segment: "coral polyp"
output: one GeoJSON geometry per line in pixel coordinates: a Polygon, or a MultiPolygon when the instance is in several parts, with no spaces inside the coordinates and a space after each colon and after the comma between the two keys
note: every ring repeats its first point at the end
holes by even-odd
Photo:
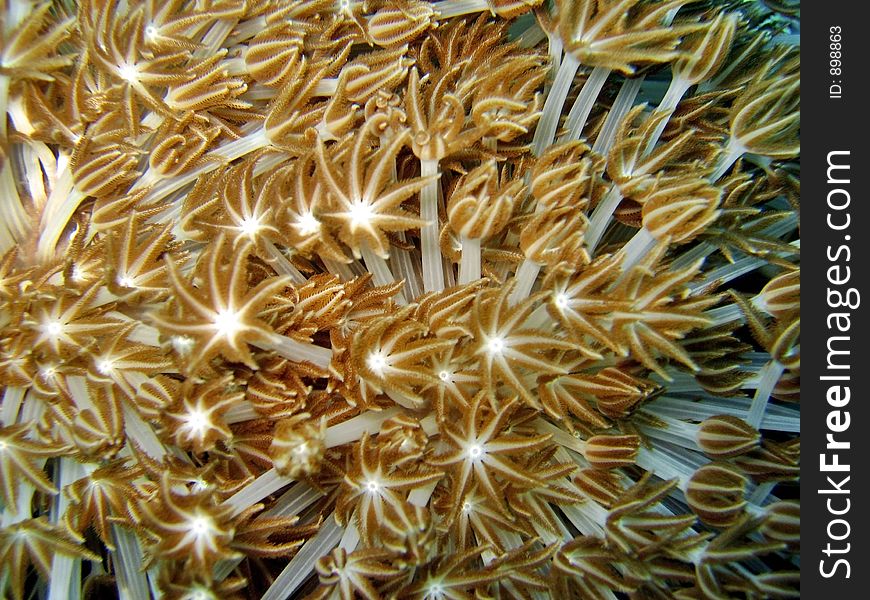
{"type": "Polygon", "coordinates": [[[362,0],[89,0],[81,2],[8,0],[0,4],[0,591],[4,597],[169,599],[408,598],[762,598],[799,596],[799,380],[800,374],[799,77],[798,16],[769,2],[666,0],[362,0]]]}

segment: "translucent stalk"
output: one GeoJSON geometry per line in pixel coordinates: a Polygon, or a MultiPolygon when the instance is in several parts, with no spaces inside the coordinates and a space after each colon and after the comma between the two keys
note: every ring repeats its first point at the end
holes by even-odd
{"type": "Polygon", "coordinates": [[[528,298],[540,272],[542,266],[527,257],[521,264],[515,275],[515,286],[509,298],[509,304],[514,305],[528,298]]]}
{"type": "Polygon", "coordinates": [[[27,190],[30,197],[31,203],[34,207],[43,207],[47,200],[46,179],[50,182],[57,177],[53,171],[56,166],[56,160],[52,152],[44,143],[36,141],[29,141],[26,145],[14,146],[21,152],[21,163],[23,167],[27,190]]]}
{"type": "MultiPolygon", "coordinates": [[[[573,525],[584,535],[602,535],[609,515],[607,509],[590,499],[589,501],[579,503],[559,506],[562,511],[573,525]]],[[[556,450],[555,459],[563,463],[577,462],[579,455],[566,451],[563,447],[556,450]]],[[[577,463],[579,467],[586,468],[588,464],[577,463]]],[[[585,496],[581,490],[572,485],[579,493],[585,496]]]]}
{"type": "Polygon", "coordinates": [[[748,501],[753,504],[759,506],[763,506],[777,484],[776,482],[769,481],[759,484],[758,486],[749,497],[748,501]]]}
{"type": "MultiPolygon", "coordinates": [[[[16,496],[16,506],[5,506],[0,523],[0,529],[5,528],[32,517],[32,503],[35,490],[33,485],[24,481],[12,482],[12,485],[17,485],[16,496]]],[[[46,461],[40,460],[36,463],[42,468],[46,461]]]]}
{"type": "Polygon", "coordinates": [[[224,416],[224,419],[227,424],[233,424],[253,420],[261,417],[262,415],[256,410],[251,402],[247,401],[243,401],[231,407],[224,416]]]}
{"type": "Polygon", "coordinates": [[[655,426],[651,425],[639,424],[638,429],[647,436],[653,439],[670,442],[671,443],[700,451],[696,441],[697,437],[698,425],[670,418],[651,411],[645,411],[659,421],[663,422],[664,427],[659,426],[659,422],[655,426]]]}
{"type": "MultiPolygon", "coordinates": [[[[402,413],[402,408],[391,408],[380,411],[369,411],[338,424],[328,427],[325,434],[324,445],[329,449],[359,440],[363,434],[377,434],[383,422],[402,413]]],[[[232,507],[237,514],[293,482],[292,478],[280,476],[273,467],[262,474],[231,497],[225,501],[225,505],[232,507]]],[[[433,416],[431,423],[424,419],[424,431],[431,435],[438,429],[433,416]]]]}
{"type": "Polygon", "coordinates": [[[636,461],[637,465],[664,480],[677,479],[679,482],[679,488],[684,490],[695,469],[688,466],[680,460],[678,458],[659,452],[656,445],[651,448],[647,448],[643,446],[639,448],[636,461]]]}
{"type": "Polygon", "coordinates": [[[710,320],[710,327],[717,327],[728,323],[743,322],[743,314],[739,306],[735,304],[728,305],[708,310],[703,315],[710,320]]]}
{"type": "Polygon", "coordinates": [[[689,81],[680,77],[673,77],[666,93],[655,112],[654,116],[665,114],[666,116],[660,120],[648,141],[644,151],[644,156],[650,154],[659,140],[670,118],[684,95],[691,85],[689,81]]]}
{"type": "Polygon", "coordinates": [[[350,553],[354,551],[358,545],[360,540],[360,535],[358,530],[354,523],[355,519],[355,514],[346,528],[339,543],[339,547],[344,549],[346,552],[350,553]]]}
{"type": "Polygon", "coordinates": [[[322,259],[324,265],[328,272],[339,277],[339,279],[346,282],[354,279],[355,275],[347,264],[327,259],[322,259]]]}
{"type": "Polygon", "coordinates": [[[430,413],[428,416],[420,420],[420,425],[423,430],[427,436],[436,436],[439,432],[437,421],[434,413],[430,413]]]}
{"type": "Polygon", "coordinates": [[[408,502],[413,505],[421,507],[427,506],[436,487],[438,483],[437,481],[421,487],[414,488],[408,495],[408,502]]]}
{"type": "Polygon", "coordinates": [[[68,376],[66,379],[70,395],[73,400],[76,407],[79,411],[82,411],[94,408],[84,376],[68,376]]]}
{"type": "MultiPolygon", "coordinates": [[[[704,391],[704,389],[692,375],[680,372],[673,369],[669,369],[666,371],[672,379],[667,388],[670,393],[694,393],[704,391]]],[[[760,381],[760,368],[758,373],[743,382],[743,389],[756,389],[760,381]]],[[[650,378],[660,383],[664,383],[660,376],[654,374],[650,378]]],[[[751,366],[747,366],[743,369],[750,372],[753,370],[751,366]]]]}
{"type": "MultiPolygon", "coordinates": [[[[694,263],[699,259],[707,257],[717,251],[717,247],[707,242],[702,242],[697,244],[674,259],[673,264],[674,271],[685,268],[694,263]]],[[[761,234],[770,237],[781,238],[795,230],[799,222],[794,215],[790,215],[771,226],[764,229],[761,234]]],[[[799,240],[796,240],[792,245],[799,246],[799,240]]],[[[752,222],[746,225],[751,226],[752,222]]]]}
{"type": "Polygon", "coordinates": [[[367,411],[346,421],[332,426],[327,429],[324,443],[328,449],[361,439],[363,433],[373,434],[379,430],[383,422],[401,413],[401,408],[390,408],[382,411],[367,411]]]}
{"type": "Polygon", "coordinates": [[[432,9],[437,13],[441,19],[448,19],[453,17],[482,12],[491,10],[489,4],[484,0],[442,0],[431,5],[432,9]]]}
{"type": "Polygon", "coordinates": [[[581,455],[585,455],[586,446],[586,442],[580,439],[575,437],[566,431],[541,418],[537,418],[533,423],[534,428],[538,433],[550,435],[552,441],[581,455]]]}
{"type": "Polygon", "coordinates": [[[279,517],[296,515],[300,513],[320,498],[324,496],[323,492],[314,488],[303,482],[299,482],[279,498],[271,508],[262,515],[265,517],[279,517]]]}
{"type": "Polygon", "coordinates": [[[548,94],[537,126],[534,135],[532,145],[532,151],[535,156],[540,156],[547,147],[552,144],[557,128],[562,109],[580,64],[572,54],[567,53],[558,68],[553,85],[548,94]]]}
{"type": "MultiPolygon", "coordinates": [[[[532,520],[532,526],[543,544],[548,545],[556,543],[563,543],[571,541],[573,537],[564,525],[561,519],[556,516],[550,505],[546,505],[543,509],[555,522],[558,526],[562,535],[558,535],[543,526],[542,522],[537,519],[532,520]]],[[[532,596],[544,600],[548,600],[548,596],[532,596]]]]}
{"type": "Polygon", "coordinates": [[[0,423],[4,426],[10,426],[16,422],[20,408],[24,399],[27,389],[19,386],[7,386],[4,391],[3,396],[2,407],[0,407],[0,423]]]}
{"type": "Polygon", "coordinates": [[[238,23],[238,19],[218,19],[212,26],[206,34],[202,38],[200,43],[201,47],[194,51],[193,56],[204,59],[214,55],[223,47],[227,38],[234,30],[238,23]]]}
{"type": "Polygon", "coordinates": [[[585,125],[599,95],[601,90],[612,70],[601,67],[595,67],[590,74],[577,97],[568,115],[565,125],[567,131],[560,141],[567,141],[580,139],[585,125]]]}
{"type": "MultiPolygon", "coordinates": [[[[8,131],[7,122],[7,116],[9,101],[9,90],[11,81],[9,76],[4,74],[0,74],[0,115],[3,115],[0,119],[0,137],[5,143],[7,140],[8,131]]],[[[11,26],[7,24],[9,28],[8,31],[12,31],[11,26]]],[[[13,6],[14,6],[18,3],[12,2],[13,6]]]]}
{"type": "MultiPolygon", "coordinates": [[[[544,32],[548,39],[548,53],[551,64],[551,69],[557,72],[562,63],[563,52],[564,46],[561,38],[558,33],[544,32]]],[[[545,85],[545,93],[549,93],[552,86],[547,82],[545,85]]],[[[561,105],[558,109],[561,110],[561,105]]]]}
{"type": "Polygon", "coordinates": [[[40,223],[40,235],[37,247],[39,261],[47,262],[54,256],[55,248],[70,219],[86,196],[73,188],[72,173],[65,154],[58,158],[58,167],[60,174],[49,195],[40,223]]]}
{"type": "Polygon", "coordinates": [[[325,520],[318,533],[306,542],[275,580],[260,600],[285,600],[294,594],[294,593],[311,574],[318,559],[329,552],[340,541],[342,534],[342,529],[335,521],[333,512],[325,520]]]}
{"type": "Polygon", "coordinates": [[[0,203],[0,222],[5,230],[0,236],[0,251],[4,252],[13,246],[18,244],[23,240],[30,228],[29,226],[30,218],[21,202],[10,162],[6,160],[0,170],[0,191],[3,195],[3,199],[0,203]]]}
{"type": "Polygon", "coordinates": [[[279,275],[285,275],[290,277],[295,284],[303,284],[308,280],[286,257],[275,245],[272,241],[268,239],[264,241],[264,246],[269,256],[270,262],[272,266],[279,275]]]}
{"type": "Polygon", "coordinates": [[[544,40],[547,36],[543,29],[534,21],[529,27],[516,37],[515,42],[522,48],[532,48],[544,40]]]}
{"type": "MultiPolygon", "coordinates": [[[[81,558],[59,554],[55,554],[52,561],[48,593],[48,600],[79,600],[81,591],[80,581],[81,565],[81,558]]],[[[79,465],[75,460],[67,457],[61,457],[56,464],[56,473],[55,480],[60,490],[73,483],[80,477],[81,473],[79,465]]],[[[65,513],[69,504],[69,500],[65,494],[61,493],[55,497],[50,517],[52,523],[57,524],[65,513]]]]}
{"type": "MultiPolygon", "coordinates": [[[[255,521],[263,518],[293,516],[299,514],[306,508],[322,497],[323,493],[310,487],[303,483],[297,483],[275,503],[273,507],[256,518],[255,521]]],[[[216,581],[223,581],[233,572],[244,559],[240,557],[228,560],[220,561],[213,570],[213,576],[216,581]]]]}
{"type": "Polygon", "coordinates": [[[265,472],[225,501],[224,506],[233,508],[233,514],[239,514],[249,507],[255,504],[293,482],[295,479],[279,475],[273,467],[265,472]]]}
{"type": "Polygon", "coordinates": [[[139,414],[127,401],[123,401],[122,406],[125,434],[128,438],[133,441],[148,455],[159,460],[165,456],[166,450],[150,426],[143,420],[139,414]]]}
{"type": "Polygon", "coordinates": [[[113,561],[119,595],[123,600],[151,600],[147,581],[141,567],[143,556],[137,540],[134,534],[126,529],[117,525],[111,525],[111,534],[116,550],[110,551],[113,561]]]}
{"type": "Polygon", "coordinates": [[[761,428],[764,419],[764,415],[769,402],[770,396],[786,368],[776,360],[770,360],[763,368],[761,372],[757,388],[746,420],[748,424],[757,429],[761,428]]]}
{"type": "MultiPolygon", "coordinates": [[[[706,289],[712,285],[722,286],[726,283],[758,269],[765,267],[769,264],[767,261],[750,256],[746,256],[731,263],[726,264],[716,269],[709,271],[701,282],[692,285],[691,289],[693,293],[697,293],[706,289]]],[[[753,298],[753,302],[758,306],[763,306],[763,297],[760,295],[753,298]]],[[[795,248],[795,254],[799,251],[800,245],[800,240],[796,240],[789,244],[795,248]]],[[[717,249],[711,246],[709,253],[711,253],[717,249]]],[[[680,260],[680,266],[686,261],[680,260]]],[[[788,251],[780,254],[788,255],[788,251]]]]}
{"type": "Polygon", "coordinates": [[[211,172],[225,164],[269,145],[269,140],[264,129],[261,128],[237,140],[232,141],[208,153],[204,158],[201,165],[183,174],[174,177],[161,179],[155,182],[155,176],[147,172],[132,186],[131,191],[135,191],[150,183],[154,184],[141,202],[146,205],[157,202],[167,197],[174,192],[192,183],[200,176],[211,172]]]}
{"type": "MultiPolygon", "coordinates": [[[[726,415],[735,416],[747,422],[751,401],[745,398],[724,398],[705,395],[701,395],[702,402],[696,401],[697,395],[692,395],[691,399],[678,398],[667,396],[660,397],[645,406],[656,415],[679,419],[704,420],[716,415],[726,415]]],[[[762,418],[760,429],[796,433],[800,431],[800,418],[799,411],[786,405],[768,404],[762,418]]]]}
{"type": "Polygon", "coordinates": [[[478,238],[468,238],[462,235],[461,240],[461,258],[458,283],[461,285],[468,284],[481,278],[481,240],[478,238]]]}
{"type": "Polygon", "coordinates": [[[620,123],[633,106],[645,78],[641,77],[626,79],[623,83],[598,135],[592,148],[594,152],[606,156],[615,141],[615,136],[620,123]]]}
{"type": "Polygon", "coordinates": [[[294,361],[302,362],[307,361],[323,369],[327,368],[332,358],[332,350],[311,343],[301,342],[292,338],[274,333],[252,342],[255,347],[265,350],[273,351],[282,357],[294,361]]]}
{"type": "Polygon", "coordinates": [[[249,18],[244,20],[234,27],[233,33],[227,40],[228,45],[235,46],[252,38],[259,33],[267,28],[266,20],[264,16],[249,18]]]}
{"type": "Polygon", "coordinates": [[[529,315],[523,324],[524,327],[531,329],[540,329],[553,328],[556,324],[552,317],[548,312],[546,304],[541,304],[529,315]]]}
{"type": "Polygon", "coordinates": [[[732,136],[722,154],[721,154],[713,171],[709,178],[710,181],[714,183],[720,179],[745,152],[745,148],[732,136]]]}
{"type": "Polygon", "coordinates": [[[644,258],[659,242],[656,238],[654,238],[646,228],[642,227],[635,234],[623,247],[621,251],[624,255],[622,267],[624,273],[630,272],[632,268],[641,262],[644,258]]]}
{"type": "Polygon", "coordinates": [[[698,260],[706,258],[718,250],[718,248],[707,242],[700,242],[674,259],[672,263],[672,269],[675,271],[685,268],[697,262],[698,260]]]}
{"type": "Polygon", "coordinates": [[[245,100],[254,102],[261,101],[269,101],[274,99],[277,95],[277,91],[270,87],[260,84],[253,84],[255,85],[250,85],[248,89],[242,97],[245,100]]]}
{"type": "MultiPolygon", "coordinates": [[[[386,260],[379,256],[371,249],[367,243],[363,243],[359,249],[368,271],[372,274],[372,281],[377,286],[386,286],[394,284],[396,280],[386,260]]],[[[401,290],[393,297],[397,304],[404,305],[408,303],[402,291],[401,290]]]]}
{"type": "MultiPolygon", "coordinates": [[[[421,217],[425,222],[421,230],[421,240],[424,292],[442,291],[444,287],[443,264],[439,241],[438,197],[439,181],[433,180],[423,188],[420,194],[421,202],[421,217]]],[[[426,177],[438,175],[438,160],[421,160],[421,176],[426,177]]]]}
{"type": "MultiPolygon", "coordinates": [[[[691,478],[696,470],[710,462],[706,457],[697,453],[667,442],[661,442],[651,448],[641,447],[638,453],[637,464],[648,471],[654,473],[662,479],[679,479],[679,491],[671,494],[676,498],[685,504],[684,494],[691,478]]],[[[748,500],[745,509],[750,515],[759,516],[764,514],[764,509],[748,500]]],[[[747,487],[747,497],[751,499],[754,489],[751,485],[747,487]]]]}
{"type": "Polygon", "coordinates": [[[316,84],[313,93],[314,96],[330,97],[336,93],[338,80],[337,78],[324,78],[316,84]]]}
{"type": "Polygon", "coordinates": [[[585,235],[585,239],[590,256],[593,255],[613,214],[618,206],[623,197],[617,184],[613,184],[610,190],[601,202],[595,207],[590,218],[588,227],[585,235]]]}
{"type": "MultiPolygon", "coordinates": [[[[398,277],[404,280],[405,284],[404,288],[406,297],[413,299],[419,297],[422,293],[422,289],[419,274],[415,267],[415,263],[411,251],[398,248],[391,249],[391,264],[398,277]]],[[[402,242],[407,241],[404,232],[399,232],[398,236],[402,242]]]]}
{"type": "Polygon", "coordinates": [[[720,286],[730,281],[753,271],[767,263],[766,261],[753,257],[747,256],[706,273],[703,280],[690,286],[693,293],[697,292],[715,284],[720,286]]]}

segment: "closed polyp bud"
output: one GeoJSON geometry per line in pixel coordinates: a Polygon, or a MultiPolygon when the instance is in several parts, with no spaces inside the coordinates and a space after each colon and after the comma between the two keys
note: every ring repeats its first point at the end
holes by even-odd
{"type": "Polygon", "coordinates": [[[685,493],[688,504],[694,513],[706,524],[714,527],[725,528],[735,523],[743,512],[746,503],[744,496],[747,479],[733,467],[724,463],[710,463],[699,468],[692,476],[689,482],[685,493]]]}
{"type": "Polygon", "coordinates": [[[275,468],[279,475],[287,477],[297,478],[314,474],[319,471],[320,465],[325,449],[325,422],[313,420],[308,413],[302,413],[289,419],[280,421],[276,427],[273,440],[269,450],[275,468]]]}
{"type": "Polygon", "coordinates": [[[525,225],[520,234],[520,247],[527,258],[541,265],[552,265],[565,260],[583,263],[588,261],[588,256],[584,255],[583,242],[588,221],[583,213],[566,206],[537,212],[525,225]]]}
{"type": "Polygon", "coordinates": [[[761,527],[762,534],[768,539],[791,544],[798,544],[800,540],[800,503],[796,501],[780,501],[766,507],[767,517],[761,527]]]}
{"type": "Polygon", "coordinates": [[[447,209],[451,229],[464,238],[481,239],[497,234],[502,230],[511,218],[515,201],[523,195],[523,183],[519,179],[511,181],[504,185],[499,186],[499,173],[494,161],[479,166],[463,177],[450,196],[447,209]]]}
{"type": "Polygon", "coordinates": [[[673,243],[685,243],[703,231],[718,215],[717,208],[722,191],[715,187],[699,181],[694,181],[654,191],[644,202],[642,210],[643,225],[656,240],[668,239],[673,243]]]}
{"type": "Polygon", "coordinates": [[[607,469],[635,465],[640,444],[640,438],[636,435],[599,435],[591,437],[587,440],[584,454],[586,458],[593,467],[607,469]]]}
{"type": "Polygon", "coordinates": [[[700,424],[697,434],[697,444],[705,454],[714,458],[728,458],[740,455],[750,451],[758,447],[761,437],[758,431],[739,418],[727,415],[712,416],[700,424]]]}

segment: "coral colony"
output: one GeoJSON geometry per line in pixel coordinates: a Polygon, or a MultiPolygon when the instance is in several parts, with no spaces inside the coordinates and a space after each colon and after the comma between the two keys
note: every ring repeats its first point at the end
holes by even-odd
{"type": "Polygon", "coordinates": [[[371,0],[84,0],[80,2],[0,2],[0,203],[0,595],[11,598],[233,599],[468,598],[696,599],[793,597],[799,594],[799,231],[799,16],[793,2],[650,0],[371,0]]]}

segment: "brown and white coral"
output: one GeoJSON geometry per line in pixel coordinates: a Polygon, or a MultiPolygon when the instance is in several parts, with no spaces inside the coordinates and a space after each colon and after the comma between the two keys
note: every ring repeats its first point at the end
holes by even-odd
{"type": "Polygon", "coordinates": [[[45,0],[0,1],[0,582],[0,596],[64,598],[367,598],[757,598],[798,596],[799,332],[799,49],[789,45],[790,17],[770,14],[765,3],[741,15],[730,2],[671,0],[215,0],[45,0]]]}

